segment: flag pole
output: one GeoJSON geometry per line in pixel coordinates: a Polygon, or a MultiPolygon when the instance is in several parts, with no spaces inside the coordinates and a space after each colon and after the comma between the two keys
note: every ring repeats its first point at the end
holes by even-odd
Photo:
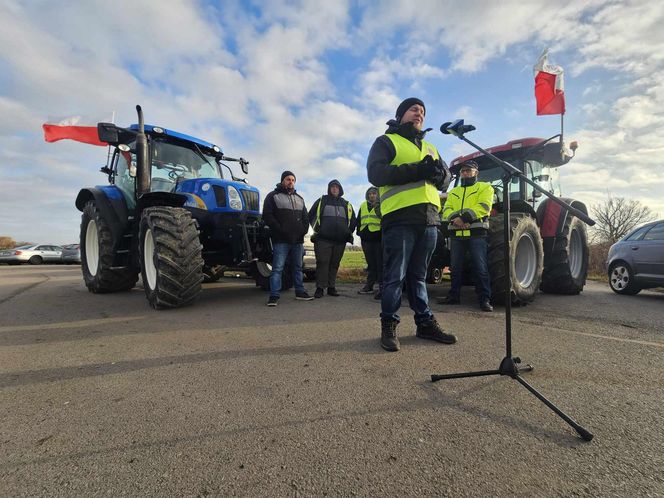
{"type": "Polygon", "coordinates": [[[564,119],[564,112],[561,112],[560,125],[561,129],[560,134],[560,142],[562,145],[563,141],[564,119]]]}

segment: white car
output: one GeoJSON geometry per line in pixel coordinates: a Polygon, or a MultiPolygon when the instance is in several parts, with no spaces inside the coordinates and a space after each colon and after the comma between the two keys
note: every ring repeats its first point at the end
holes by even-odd
{"type": "Polygon", "coordinates": [[[11,249],[0,250],[0,263],[16,264],[25,263],[29,263],[35,265],[46,263],[61,262],[62,247],[56,245],[34,244],[21,246],[11,249]]]}

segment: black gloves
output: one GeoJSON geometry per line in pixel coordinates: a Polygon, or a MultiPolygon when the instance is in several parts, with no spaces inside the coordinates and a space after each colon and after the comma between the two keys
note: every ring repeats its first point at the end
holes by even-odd
{"type": "Polygon", "coordinates": [[[429,181],[436,186],[438,190],[443,191],[447,190],[450,182],[451,176],[444,161],[435,159],[430,155],[426,155],[418,164],[418,179],[421,179],[429,181]]]}
{"type": "Polygon", "coordinates": [[[417,173],[418,179],[423,180],[432,180],[437,173],[439,169],[439,163],[431,155],[427,155],[418,163],[417,173]]]}

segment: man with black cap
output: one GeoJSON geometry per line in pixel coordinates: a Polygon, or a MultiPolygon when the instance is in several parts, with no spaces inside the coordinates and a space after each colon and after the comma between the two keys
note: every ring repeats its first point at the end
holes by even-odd
{"type": "Polygon", "coordinates": [[[488,312],[494,311],[491,302],[491,291],[487,257],[488,244],[489,216],[493,201],[494,190],[490,183],[478,181],[479,166],[474,160],[468,160],[459,166],[460,183],[449,192],[443,211],[443,219],[449,223],[448,230],[450,237],[450,250],[451,286],[448,296],[437,301],[442,304],[460,304],[460,294],[462,285],[464,261],[466,252],[470,253],[477,297],[482,310],[488,312]]]}
{"type": "Polygon", "coordinates": [[[282,283],[282,273],[287,260],[289,260],[292,268],[296,299],[301,300],[313,300],[304,287],[302,269],[304,236],[308,231],[307,211],[304,200],[295,190],[296,176],[290,171],[284,171],[281,175],[281,181],[274,190],[265,197],[263,208],[263,219],[270,229],[270,235],[273,247],[272,271],[270,277],[270,295],[267,306],[276,306],[279,300],[282,283]]]}
{"type": "Polygon", "coordinates": [[[426,281],[427,268],[437,242],[437,227],[440,223],[440,205],[439,191],[447,189],[450,173],[435,147],[423,139],[428,130],[422,130],[426,110],[423,102],[416,98],[408,98],[398,106],[394,120],[390,120],[385,134],[377,138],[371,148],[367,162],[368,178],[371,183],[379,188],[383,250],[383,284],[381,304],[381,346],[388,351],[398,351],[400,346],[396,331],[400,319],[398,313],[401,303],[402,286],[405,280],[409,304],[414,313],[417,337],[447,344],[456,343],[456,336],[443,331],[429,308],[426,281]]]}
{"type": "Polygon", "coordinates": [[[356,225],[356,217],[352,206],[347,200],[343,199],[343,188],[338,180],[334,179],[328,183],[327,194],[316,201],[309,212],[309,221],[314,231],[313,239],[316,259],[316,278],[317,288],[314,295],[315,298],[322,298],[326,287],[328,296],[339,296],[336,286],[336,279],[340,263],[344,253],[346,244],[353,241],[353,231],[356,225]]]}

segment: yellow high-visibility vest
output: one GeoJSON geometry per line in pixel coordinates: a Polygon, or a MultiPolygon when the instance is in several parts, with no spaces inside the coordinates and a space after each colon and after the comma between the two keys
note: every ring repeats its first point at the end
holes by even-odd
{"type": "Polygon", "coordinates": [[[474,185],[468,187],[458,186],[449,191],[448,196],[443,211],[443,218],[448,222],[453,218],[467,213],[473,221],[467,230],[462,230],[449,223],[448,230],[451,236],[456,237],[470,237],[472,228],[480,228],[489,229],[489,223],[488,219],[492,206],[494,190],[490,183],[477,181],[474,185]]]}
{"type": "Polygon", "coordinates": [[[367,228],[369,232],[376,232],[381,230],[381,225],[380,227],[381,220],[380,216],[376,212],[375,207],[369,210],[367,201],[364,201],[361,205],[359,211],[359,230],[360,232],[367,228]]]}
{"type": "MultiPolygon", "coordinates": [[[[431,203],[440,210],[441,205],[438,191],[433,184],[425,180],[420,180],[401,185],[388,185],[379,187],[380,209],[382,216],[403,208],[424,203],[431,203]]],[[[435,147],[422,139],[421,150],[411,141],[397,134],[385,134],[393,143],[396,153],[390,164],[393,168],[403,164],[420,162],[427,155],[431,155],[435,160],[440,157],[435,147]]]]}

